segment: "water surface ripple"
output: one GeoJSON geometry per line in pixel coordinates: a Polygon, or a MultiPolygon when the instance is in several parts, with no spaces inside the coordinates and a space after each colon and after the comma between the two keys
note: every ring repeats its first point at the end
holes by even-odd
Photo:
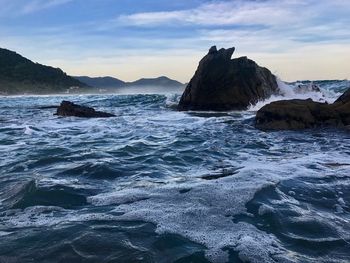
{"type": "Polygon", "coordinates": [[[135,95],[39,96],[0,98],[0,262],[350,262],[350,132],[331,130],[311,130],[299,132],[265,132],[256,130],[253,126],[255,112],[177,112],[174,107],[180,95],[135,95]],[[96,119],[64,118],[53,116],[55,109],[39,109],[39,107],[58,104],[63,98],[115,114],[116,118],[96,119]]]}

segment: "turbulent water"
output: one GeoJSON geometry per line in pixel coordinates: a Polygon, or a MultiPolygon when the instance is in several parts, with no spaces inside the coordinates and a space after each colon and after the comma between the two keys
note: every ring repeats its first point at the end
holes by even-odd
{"type": "MultiPolygon", "coordinates": [[[[180,95],[160,94],[132,94],[128,95],[86,95],[82,96],[0,97],[0,262],[350,262],[350,138],[348,130],[310,130],[298,132],[289,131],[265,133],[254,128],[255,111],[267,102],[262,102],[245,112],[177,112],[175,107],[180,95]],[[64,98],[116,114],[116,118],[100,119],[63,118],[52,115],[56,109],[39,109],[43,106],[56,105],[64,98]]],[[[327,82],[318,82],[322,92],[297,91],[289,85],[280,83],[284,97],[312,98],[331,102],[350,85],[348,81],[327,82]]],[[[282,98],[273,96],[269,101],[282,98]]]]}

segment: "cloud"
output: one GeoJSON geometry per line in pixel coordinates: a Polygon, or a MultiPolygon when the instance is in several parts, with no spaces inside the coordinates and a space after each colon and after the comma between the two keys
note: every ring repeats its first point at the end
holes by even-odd
{"type": "MultiPolygon", "coordinates": [[[[28,27],[26,23],[6,26],[5,24],[0,25],[1,44],[20,52],[36,61],[59,66],[72,74],[103,75],[115,75],[127,79],[134,79],[138,76],[145,75],[151,76],[168,74],[185,82],[190,78],[200,58],[206,53],[208,48],[213,45],[220,47],[236,47],[235,57],[246,55],[288,80],[307,78],[349,78],[350,31],[346,29],[350,23],[350,1],[346,0],[323,1],[309,0],[211,0],[195,1],[186,8],[181,4],[181,8],[167,5],[154,7],[137,6],[142,12],[134,12],[135,8],[126,7],[121,9],[115,1],[114,10],[106,10],[113,7],[101,2],[99,8],[106,11],[104,16],[94,16],[96,1],[91,0],[90,15],[81,17],[74,4],[69,14],[74,16],[74,24],[68,19],[66,24],[61,19],[46,17],[44,22],[28,27]]],[[[24,0],[0,0],[0,3],[6,2],[8,7],[16,4],[17,13],[22,9],[29,13],[65,4],[73,0],[56,0],[52,1],[32,0],[23,7],[24,0]]],[[[17,16],[13,19],[26,21],[33,17],[17,16]]]]}
{"type": "Polygon", "coordinates": [[[292,48],[293,45],[299,44],[331,42],[350,43],[350,33],[347,29],[350,22],[348,14],[350,10],[350,1],[336,0],[331,2],[310,0],[283,0],[249,1],[245,0],[229,1],[220,0],[202,4],[195,8],[181,10],[161,12],[145,12],[118,16],[118,25],[146,28],[158,28],[159,30],[176,29],[183,31],[187,28],[192,28],[194,37],[198,37],[203,40],[220,44],[237,43],[242,46],[248,45],[252,50],[257,49],[268,51],[274,48],[277,52],[283,49],[292,48]]]}
{"type": "Polygon", "coordinates": [[[24,14],[28,14],[36,12],[54,7],[65,4],[72,1],[73,0],[31,0],[33,1],[28,1],[21,9],[20,13],[24,14]]]}
{"type": "Polygon", "coordinates": [[[169,25],[176,25],[183,24],[209,26],[213,25],[218,26],[233,25],[237,24],[242,25],[252,25],[257,24],[272,25],[281,22],[285,24],[288,22],[297,21],[301,17],[296,17],[295,14],[296,9],[306,4],[302,1],[244,1],[240,0],[238,1],[225,1],[205,3],[196,8],[176,11],[158,12],[146,12],[120,16],[118,20],[125,25],[144,26],[151,26],[168,24],[169,25]]]}

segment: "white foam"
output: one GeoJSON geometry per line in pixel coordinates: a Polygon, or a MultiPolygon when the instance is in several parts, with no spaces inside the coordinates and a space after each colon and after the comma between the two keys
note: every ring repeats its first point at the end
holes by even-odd
{"type": "Polygon", "coordinates": [[[7,236],[7,235],[11,235],[12,233],[13,232],[8,232],[0,231],[0,237],[7,236]]]}
{"type": "Polygon", "coordinates": [[[305,84],[297,83],[293,85],[292,84],[288,84],[284,82],[277,78],[277,83],[280,91],[280,95],[274,95],[269,98],[265,100],[260,101],[256,104],[249,107],[248,111],[257,111],[264,106],[272,102],[281,100],[298,99],[311,99],[317,102],[323,102],[332,103],[342,94],[333,92],[333,91],[320,88],[320,92],[312,89],[313,83],[305,84]],[[298,89],[298,85],[302,85],[306,87],[302,89],[298,89]]]}
{"type": "MultiPolygon", "coordinates": [[[[117,205],[115,212],[123,213],[119,220],[140,220],[156,224],[158,233],[171,233],[181,235],[195,242],[207,246],[206,257],[212,262],[227,262],[228,254],[223,249],[228,247],[237,250],[241,259],[251,262],[274,262],[273,260],[286,252],[276,237],[259,230],[252,225],[242,222],[234,223],[233,216],[247,213],[245,205],[253,198],[255,193],[265,187],[276,184],[279,180],[306,174],[319,177],[319,173],[306,168],[308,163],[325,159],[325,155],[319,154],[311,157],[307,156],[291,160],[281,160],[273,164],[266,162],[265,156],[239,164],[244,166],[238,174],[215,180],[208,181],[200,180],[197,176],[191,177],[184,183],[172,183],[162,186],[118,190],[114,193],[102,194],[91,197],[87,200],[94,205],[117,205]],[[184,188],[187,191],[179,191],[184,188]]],[[[285,202],[298,205],[298,201],[286,195],[285,202]]],[[[265,214],[272,211],[266,207],[262,207],[260,213],[265,214]]]]}
{"type": "MultiPolygon", "coordinates": [[[[280,180],[307,174],[319,178],[324,176],[317,171],[307,168],[310,163],[318,163],[322,161],[334,161],[333,158],[344,163],[348,156],[342,156],[339,152],[331,155],[324,153],[298,157],[292,156],[288,159],[275,160],[272,164],[266,156],[250,156],[249,160],[238,163],[243,167],[238,174],[215,180],[202,180],[196,176],[192,176],[192,172],[184,176],[187,180],[180,183],[172,182],[162,186],[147,185],[141,188],[121,189],[116,187],[114,191],[89,197],[87,201],[96,206],[114,205],[115,207],[113,215],[106,213],[91,213],[87,210],[68,210],[56,207],[32,207],[21,210],[9,210],[6,214],[1,216],[1,224],[7,228],[54,226],[60,224],[96,220],[140,220],[156,224],[158,233],[171,233],[180,235],[206,247],[206,257],[212,262],[227,262],[228,254],[223,248],[233,248],[243,261],[256,262],[273,262],[287,252],[276,237],[260,230],[250,224],[243,222],[235,223],[233,219],[236,215],[247,214],[246,205],[254,196],[256,192],[266,187],[277,184],[280,180]]],[[[289,204],[299,204],[294,198],[286,196],[282,199],[289,204]]],[[[261,213],[267,213],[269,209],[261,208],[261,213]]],[[[309,215],[303,210],[300,214],[309,215]]],[[[239,165],[232,160],[232,165],[239,165]]],[[[345,175],[349,170],[344,170],[345,175]]],[[[348,237],[344,234],[340,237],[348,237]]]]}
{"type": "Polygon", "coordinates": [[[343,207],[341,205],[337,204],[336,204],[334,207],[336,211],[336,213],[339,213],[340,214],[344,212],[343,207]]]}
{"type": "MultiPolygon", "coordinates": [[[[233,167],[243,167],[239,173],[216,180],[207,181],[200,179],[201,175],[211,172],[202,167],[192,166],[193,169],[182,175],[184,179],[179,183],[167,179],[164,186],[147,184],[141,188],[123,189],[117,188],[108,193],[96,195],[87,199],[90,203],[97,206],[114,205],[116,212],[125,213],[121,216],[113,216],[102,213],[92,213],[82,214],[82,210],[72,211],[51,207],[36,207],[23,210],[15,210],[0,219],[6,227],[50,226],[67,222],[76,222],[94,220],[141,220],[157,224],[157,233],[171,233],[178,234],[207,247],[206,255],[212,262],[226,262],[229,254],[221,249],[228,247],[234,248],[238,252],[241,259],[251,262],[273,262],[273,259],[286,251],[275,237],[257,229],[252,225],[243,222],[235,223],[232,219],[237,215],[247,213],[245,206],[253,197],[255,193],[265,187],[276,184],[280,180],[302,175],[315,176],[322,176],[319,170],[306,168],[312,163],[335,162],[346,163],[348,158],[341,155],[337,148],[335,153],[317,154],[311,153],[300,158],[300,153],[292,153],[293,156],[286,155],[273,157],[244,149],[239,149],[239,158],[233,152],[231,163],[233,167]]],[[[85,128],[92,134],[108,130],[108,122],[91,120],[75,120],[71,123],[66,120],[56,119],[42,122],[41,129],[46,131],[45,127],[49,127],[53,131],[59,128],[64,130],[76,126],[79,121],[79,127],[85,128]]],[[[195,132],[200,128],[212,122],[216,122],[216,128],[221,129],[226,124],[219,125],[227,117],[202,118],[188,115],[184,121],[174,124],[195,132]]],[[[147,117],[137,122],[141,127],[152,122],[157,123],[155,131],[165,132],[158,125],[169,125],[165,122],[169,115],[173,123],[182,118],[184,113],[172,112],[168,115],[147,117]]],[[[280,151],[289,150],[284,146],[271,145],[270,151],[280,151]]],[[[61,180],[52,182],[70,185],[75,182],[61,180]]],[[[334,169],[344,170],[349,168],[329,168],[330,172],[334,174],[334,169]]],[[[115,145],[115,150],[125,146],[115,145]]],[[[126,116],[131,122],[134,117],[126,116]]],[[[297,202],[291,199],[290,203],[297,202]]],[[[276,136],[274,140],[281,139],[276,136]]],[[[189,149],[194,146],[189,144],[189,149]]],[[[143,138],[137,141],[142,142],[143,138]]],[[[114,131],[109,132],[114,135],[114,131]]]]}
{"type": "Polygon", "coordinates": [[[27,135],[31,135],[35,132],[34,131],[29,125],[26,125],[25,128],[24,133],[27,135]]]}
{"type": "Polygon", "coordinates": [[[340,197],[338,200],[338,203],[343,207],[347,206],[346,205],[346,204],[343,198],[340,197]]]}
{"type": "Polygon", "coordinates": [[[174,93],[172,94],[166,94],[166,105],[167,107],[176,109],[180,100],[181,94],[174,93]]]}
{"type": "MultiPolygon", "coordinates": [[[[190,185],[169,185],[152,189],[142,189],[122,190],[114,194],[94,196],[88,200],[95,205],[112,204],[119,205],[116,211],[125,213],[119,219],[126,220],[141,220],[157,224],[157,233],[168,233],[179,234],[207,247],[206,256],[211,262],[226,262],[229,254],[221,249],[228,247],[239,247],[243,250],[249,247],[250,252],[242,252],[243,254],[258,255],[267,262],[273,262],[268,252],[264,255],[262,250],[272,252],[269,248],[278,241],[273,237],[260,231],[253,226],[242,222],[235,224],[232,219],[234,215],[246,213],[245,204],[252,199],[257,190],[270,184],[261,182],[258,178],[253,187],[241,178],[248,176],[242,174],[239,180],[234,177],[208,182],[193,182],[189,191],[181,194],[179,190],[190,185]],[[254,245],[250,245],[248,240],[253,240],[254,245]],[[135,202],[125,203],[131,200],[135,202]]],[[[274,252],[282,253],[283,249],[274,246],[274,252]]],[[[260,262],[252,260],[250,262],[260,262]]]]}

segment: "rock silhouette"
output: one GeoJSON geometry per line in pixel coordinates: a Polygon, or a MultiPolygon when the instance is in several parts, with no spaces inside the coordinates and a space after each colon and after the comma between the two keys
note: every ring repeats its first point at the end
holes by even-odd
{"type": "Polygon", "coordinates": [[[67,101],[62,101],[60,105],[57,109],[57,111],[55,115],[62,116],[71,116],[87,118],[100,118],[111,117],[115,117],[115,115],[108,113],[97,111],[95,111],[95,109],[88,107],[75,104],[73,102],[67,101]]]}
{"type": "Polygon", "coordinates": [[[260,100],[266,99],[279,91],[275,76],[267,69],[259,66],[252,60],[245,57],[231,59],[234,52],[235,48],[223,49],[217,50],[216,45],[210,48],[209,52],[200,62],[195,74],[187,86],[180,100],[178,107],[179,110],[212,110],[216,111],[237,110],[246,110],[251,104],[255,104],[260,100]]]}

